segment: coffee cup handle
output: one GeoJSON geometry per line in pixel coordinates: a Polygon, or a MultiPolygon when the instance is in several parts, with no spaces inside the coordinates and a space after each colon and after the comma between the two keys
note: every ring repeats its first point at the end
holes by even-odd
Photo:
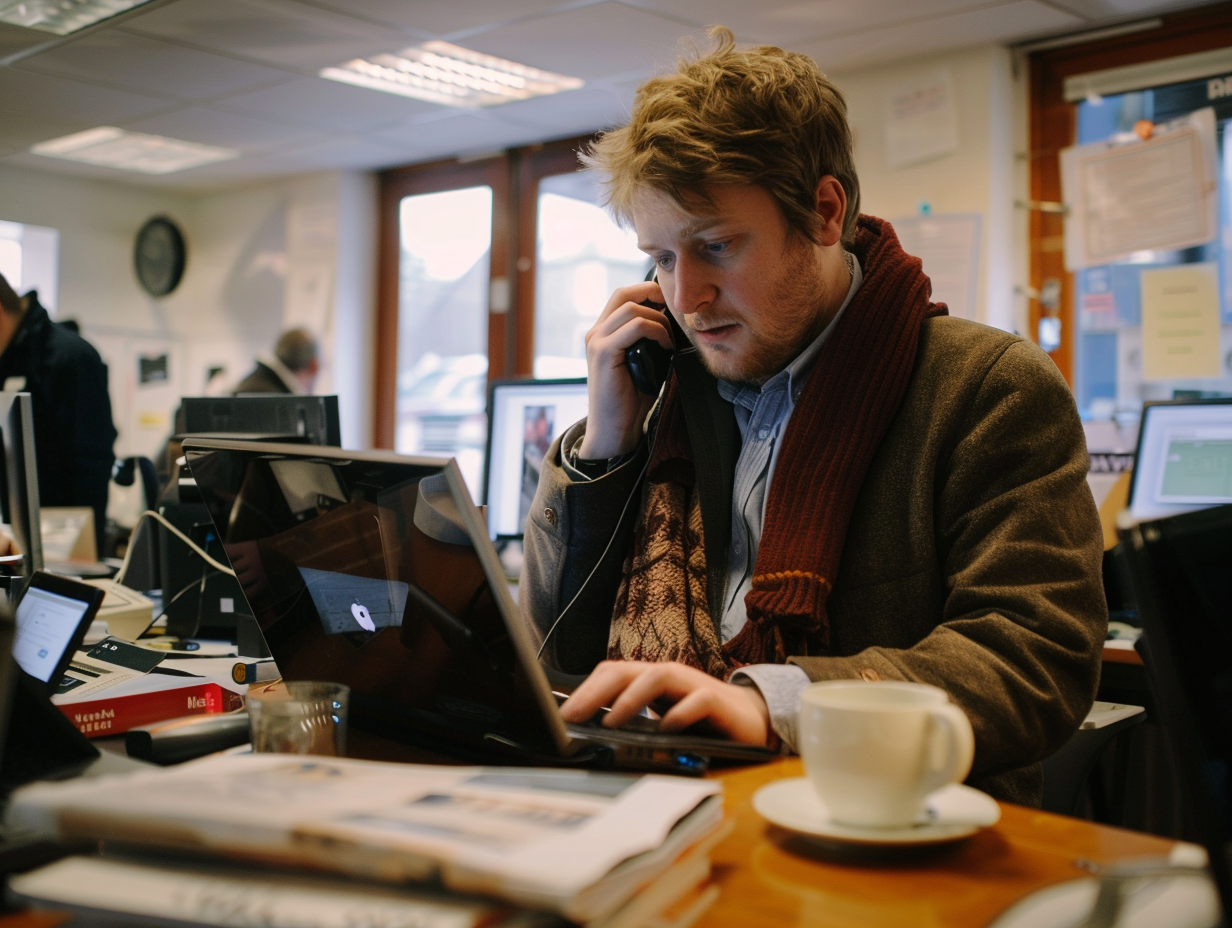
{"type": "Polygon", "coordinates": [[[974,742],[972,727],[968,718],[961,708],[951,703],[930,707],[932,723],[927,746],[927,759],[926,792],[931,792],[952,783],[960,782],[967,776],[973,762],[974,742]]]}

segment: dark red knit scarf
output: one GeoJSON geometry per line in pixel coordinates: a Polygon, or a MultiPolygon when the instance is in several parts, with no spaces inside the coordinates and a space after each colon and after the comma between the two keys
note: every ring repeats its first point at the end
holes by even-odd
{"type": "MultiPolygon", "coordinates": [[[[728,669],[751,663],[782,662],[787,656],[825,653],[830,644],[826,604],[841,557],[849,520],[866,472],[903,399],[914,366],[921,324],[926,318],[947,313],[945,305],[930,303],[931,285],[918,259],[904,253],[889,223],[861,215],[852,249],[864,272],[863,283],[822,348],[788,423],[766,502],[764,525],[750,593],[746,597],[748,624],[720,650],[728,669]]],[[[646,481],[679,479],[692,473],[691,463],[680,395],[674,377],[665,395],[646,481]]],[[[713,656],[702,655],[696,663],[713,674],[718,668],[713,656]]],[[[705,609],[704,601],[690,595],[690,610],[705,609]]],[[[640,528],[635,534],[634,548],[646,541],[640,528]]],[[[615,619],[628,604],[620,597],[615,619]]],[[[660,659],[686,659],[680,655],[665,654],[660,659]]],[[[696,553],[698,539],[686,540],[696,553]]],[[[655,658],[643,649],[639,657],[655,658]]]]}

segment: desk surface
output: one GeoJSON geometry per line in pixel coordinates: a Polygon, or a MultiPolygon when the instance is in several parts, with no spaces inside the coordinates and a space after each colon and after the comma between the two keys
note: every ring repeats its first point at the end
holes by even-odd
{"type": "Polygon", "coordinates": [[[715,877],[722,890],[719,898],[698,924],[699,928],[745,928],[749,926],[806,926],[810,928],[900,926],[923,928],[985,926],[1024,894],[1044,886],[1088,875],[1074,863],[1080,858],[1100,864],[1127,858],[1168,855],[1173,841],[1003,803],[1000,823],[966,840],[887,861],[851,860],[822,856],[812,844],[766,822],[752,807],[752,795],[761,785],[781,777],[803,775],[799,759],[787,759],[767,765],[718,773],[725,785],[728,809],[735,819],[735,830],[714,852],[715,877]]]}
{"type": "MultiPolygon", "coordinates": [[[[766,822],[752,807],[752,795],[761,786],[781,777],[803,775],[799,759],[787,759],[766,765],[717,773],[725,785],[728,809],[734,820],[734,831],[713,852],[714,876],[721,889],[719,898],[698,923],[698,928],[745,928],[749,926],[817,928],[903,928],[982,928],[1025,894],[1042,887],[1087,875],[1076,863],[1080,858],[1100,865],[1127,858],[1167,856],[1173,841],[1002,803],[1000,823],[964,841],[889,860],[857,860],[823,856],[812,844],[766,822]]],[[[49,928],[63,920],[36,912],[0,918],[0,928],[49,928]]]]}

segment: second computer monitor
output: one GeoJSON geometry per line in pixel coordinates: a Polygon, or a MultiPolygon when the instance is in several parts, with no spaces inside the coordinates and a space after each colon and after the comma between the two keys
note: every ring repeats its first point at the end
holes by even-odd
{"type": "Polygon", "coordinates": [[[1130,510],[1136,520],[1155,519],[1232,502],[1232,399],[1148,403],[1144,406],[1129,499],[1130,510]]]}
{"type": "Polygon", "coordinates": [[[586,379],[546,380],[495,381],[490,386],[488,408],[488,437],[484,492],[489,530],[493,539],[521,538],[538,482],[543,458],[554,439],[571,425],[586,416],[588,407],[586,379]]]}

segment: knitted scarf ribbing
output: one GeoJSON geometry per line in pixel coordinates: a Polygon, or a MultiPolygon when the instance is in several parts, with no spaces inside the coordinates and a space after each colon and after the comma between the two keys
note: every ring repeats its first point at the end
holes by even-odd
{"type": "Polygon", "coordinates": [[[864,281],[823,347],[788,422],[766,502],[764,530],[746,603],[748,622],[732,640],[719,646],[716,617],[708,615],[702,522],[680,388],[673,376],[665,393],[643,491],[642,506],[615,605],[609,645],[609,658],[682,661],[721,678],[743,664],[784,661],[786,656],[825,653],[830,644],[826,603],[840,560],[847,527],[864,476],[903,399],[915,361],[921,323],[925,318],[946,313],[946,306],[929,302],[931,287],[918,259],[904,253],[890,225],[880,220],[861,215],[852,249],[864,270],[864,281]]]}

